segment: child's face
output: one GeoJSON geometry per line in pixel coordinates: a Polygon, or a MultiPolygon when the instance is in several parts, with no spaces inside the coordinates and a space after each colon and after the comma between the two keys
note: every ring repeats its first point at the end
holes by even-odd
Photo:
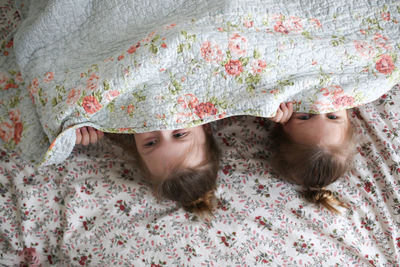
{"type": "Polygon", "coordinates": [[[138,153],[153,177],[163,177],[168,173],[175,164],[183,164],[179,166],[188,168],[197,166],[203,162],[206,156],[206,144],[207,140],[204,126],[196,126],[198,127],[176,130],[166,130],[143,133],[136,134],[134,135],[138,153]]]}
{"type": "Polygon", "coordinates": [[[284,130],[294,142],[301,144],[336,145],[340,145],[344,139],[347,130],[350,126],[346,110],[324,114],[294,113],[286,124],[282,126],[284,130]]]}

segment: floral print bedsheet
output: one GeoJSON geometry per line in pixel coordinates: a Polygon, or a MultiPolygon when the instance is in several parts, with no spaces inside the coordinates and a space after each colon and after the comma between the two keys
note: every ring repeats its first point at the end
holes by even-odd
{"type": "Polygon", "coordinates": [[[12,26],[5,28],[1,47],[0,94],[0,141],[4,147],[18,151],[27,159],[37,164],[46,165],[63,162],[74,148],[75,128],[90,125],[104,131],[126,133],[189,127],[236,115],[272,116],[282,101],[294,101],[296,110],[318,113],[358,106],[376,99],[400,81],[399,59],[400,3],[392,0],[330,1],[231,0],[215,1],[208,0],[98,1],[77,0],[71,1],[40,0],[36,1],[3,1],[12,26]]]}
{"type": "Polygon", "coordinates": [[[342,215],[334,215],[325,209],[306,202],[296,186],[278,179],[269,166],[272,123],[265,119],[247,116],[233,117],[216,122],[214,133],[222,155],[216,195],[218,199],[213,219],[207,222],[185,211],[169,201],[157,201],[143,177],[137,172],[134,162],[126,152],[106,139],[95,145],[87,147],[76,146],[67,161],[61,164],[42,167],[38,171],[14,153],[0,149],[0,265],[7,266],[266,266],[399,266],[400,258],[400,86],[396,86],[376,101],[353,110],[351,116],[358,142],[354,169],[329,187],[348,205],[348,209],[341,209],[342,215]]]}

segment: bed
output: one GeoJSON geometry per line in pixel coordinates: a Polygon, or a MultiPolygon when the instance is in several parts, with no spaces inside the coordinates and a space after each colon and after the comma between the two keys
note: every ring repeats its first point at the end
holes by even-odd
{"type": "MultiPolygon", "coordinates": [[[[43,66],[31,69],[33,62],[40,59],[41,50],[30,59],[22,56],[17,40],[21,45],[23,34],[17,27],[33,13],[24,1],[1,1],[8,27],[3,27],[2,67],[7,66],[7,75],[13,75],[13,80],[2,84],[1,123],[13,126],[12,134],[2,129],[0,152],[0,264],[4,266],[251,266],[261,265],[282,266],[399,266],[400,258],[400,109],[400,88],[398,77],[398,59],[381,69],[377,62],[382,60],[383,49],[391,50],[392,59],[398,58],[398,41],[379,39],[379,53],[361,62],[349,57],[354,72],[367,75],[371,87],[357,91],[349,91],[354,81],[345,78],[339,96],[354,96],[353,100],[338,107],[322,105],[336,95],[320,89],[320,98],[313,93],[286,89],[291,86],[311,84],[312,80],[292,79],[285,85],[280,83],[281,94],[268,93],[272,98],[263,98],[264,93],[253,95],[250,107],[244,105],[237,109],[229,109],[229,98],[226,107],[217,101],[212,104],[222,112],[195,113],[196,117],[173,117],[174,121],[167,121],[161,113],[157,115],[153,125],[143,127],[143,121],[123,132],[141,131],[188,125],[210,122],[214,124],[214,134],[221,153],[216,195],[218,200],[212,220],[205,220],[185,211],[173,202],[156,198],[131,155],[107,138],[96,144],[86,147],[73,145],[75,127],[88,125],[114,133],[124,125],[102,124],[98,122],[107,115],[87,112],[83,117],[69,116],[77,110],[63,109],[62,124],[46,124],[47,109],[72,98],[64,98],[60,88],[54,96],[46,91],[45,82],[41,83],[42,93],[32,90],[32,74],[43,66]],[[348,207],[340,209],[341,215],[332,214],[328,210],[305,201],[299,187],[279,179],[269,165],[272,123],[264,118],[272,115],[280,101],[291,98],[310,102],[303,105],[298,101],[298,110],[325,112],[334,108],[347,108],[355,106],[350,113],[357,137],[357,152],[352,170],[329,187],[348,207]],[[33,106],[37,113],[11,112],[10,105],[33,106]],[[256,97],[271,103],[268,107],[259,107],[256,97]],[[374,68],[360,73],[369,60],[374,68]],[[373,94],[359,95],[371,88],[376,88],[373,94]],[[14,50],[11,35],[18,32],[14,50]],[[8,71],[22,69],[23,80],[17,72],[8,71]],[[18,103],[9,102],[8,99],[19,99],[18,103]],[[19,130],[19,122],[23,123],[24,130],[19,130]]],[[[386,1],[386,8],[378,4],[379,17],[392,32],[398,32],[399,2],[386,1]]],[[[213,97],[203,96],[197,91],[198,102],[183,88],[184,101],[179,102],[179,96],[172,93],[179,88],[175,82],[169,94],[177,98],[172,107],[200,105],[213,97]]],[[[267,86],[262,79],[239,83],[240,76],[234,76],[233,81],[240,85],[232,94],[253,93],[258,87],[267,86]]],[[[123,112],[129,122],[128,104],[113,101],[118,95],[110,95],[108,108],[124,106],[123,112]]],[[[338,36],[329,40],[332,47],[348,44],[338,36]]],[[[115,81],[108,83],[94,84],[108,92],[112,91],[115,81]]],[[[138,102],[146,100],[142,88],[131,96],[138,102]]],[[[55,10],[59,7],[53,2],[36,9],[55,10]]],[[[277,32],[287,39],[286,27],[278,27],[277,32]]],[[[247,19],[243,29],[252,28],[251,20],[247,19]]],[[[48,82],[58,81],[45,71],[48,82]]],[[[154,48],[151,39],[147,51],[154,52],[154,48]]],[[[323,87],[336,93],[338,87],[323,87]]],[[[318,83],[324,75],[320,73],[316,78],[318,83]]],[[[74,78],[73,70],[65,77],[74,78]]],[[[309,40],[306,33],[297,33],[309,40]]],[[[106,96],[100,102],[105,107],[106,96]]],[[[174,109],[176,114],[181,114],[182,110],[174,109]]],[[[131,51],[140,48],[128,46],[131,51]]],[[[163,49],[161,41],[157,49],[163,49]]]]}

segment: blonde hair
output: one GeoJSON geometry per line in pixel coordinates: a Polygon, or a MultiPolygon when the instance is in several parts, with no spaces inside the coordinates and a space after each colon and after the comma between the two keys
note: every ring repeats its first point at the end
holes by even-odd
{"type": "Polygon", "coordinates": [[[273,147],[274,153],[272,160],[272,167],[278,174],[282,178],[292,183],[298,184],[304,186],[304,197],[309,201],[313,203],[321,204],[329,210],[335,213],[340,213],[334,206],[340,206],[345,207],[344,203],[337,199],[331,191],[324,188],[334,182],[345,174],[351,168],[354,154],[355,146],[353,135],[353,129],[350,121],[343,141],[340,145],[308,145],[295,143],[282,128],[282,125],[277,125],[273,134],[274,143],[273,147]]]}
{"type": "Polygon", "coordinates": [[[133,137],[128,138],[119,136],[122,134],[108,134],[111,138],[123,147],[130,147],[130,151],[137,161],[141,172],[148,177],[149,177],[155,192],[158,197],[163,197],[177,202],[186,210],[197,214],[203,217],[207,217],[211,214],[215,204],[215,197],[214,192],[216,188],[216,182],[219,166],[219,151],[213,136],[211,132],[206,132],[206,157],[202,163],[197,166],[188,168],[182,167],[183,160],[177,162],[171,170],[167,170],[165,176],[161,177],[154,177],[150,172],[137,151],[136,145],[133,137]]]}

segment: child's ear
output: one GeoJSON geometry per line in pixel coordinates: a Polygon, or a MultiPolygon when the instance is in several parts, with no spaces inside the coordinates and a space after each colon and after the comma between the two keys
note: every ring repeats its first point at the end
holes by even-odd
{"type": "Polygon", "coordinates": [[[210,124],[208,123],[206,124],[205,125],[204,123],[203,128],[207,134],[212,134],[212,130],[210,124]]]}

